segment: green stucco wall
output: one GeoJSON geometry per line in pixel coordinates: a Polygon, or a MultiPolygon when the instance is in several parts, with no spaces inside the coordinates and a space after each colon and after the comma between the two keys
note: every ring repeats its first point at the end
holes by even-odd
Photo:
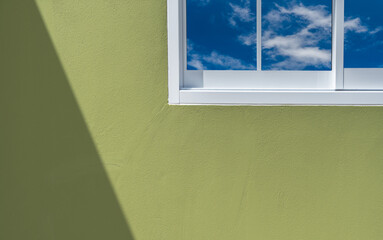
{"type": "Polygon", "coordinates": [[[0,0],[0,240],[99,240],[303,240],[383,240],[383,107],[257,107],[167,106],[167,57],[166,0],[0,0]]]}

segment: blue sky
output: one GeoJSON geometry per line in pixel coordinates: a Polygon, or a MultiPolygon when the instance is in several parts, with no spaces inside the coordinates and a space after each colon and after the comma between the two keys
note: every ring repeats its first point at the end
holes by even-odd
{"type": "Polygon", "coordinates": [[[264,70],[331,70],[331,0],[304,0],[300,1],[270,0],[264,0],[262,3],[262,50],[263,48],[262,57],[263,60],[262,65],[264,70]]]}
{"type": "MultiPolygon", "coordinates": [[[[331,70],[331,0],[262,0],[262,70],[331,70]]],[[[256,57],[256,0],[187,0],[187,44],[188,48],[187,61],[187,70],[256,70],[256,57]]],[[[383,1],[373,0],[365,0],[362,5],[359,0],[346,0],[346,9],[345,30],[346,34],[345,49],[345,67],[383,67],[382,49],[383,45],[383,16],[379,15],[380,9],[383,9],[383,1]],[[372,4],[367,6],[366,1],[372,4]]]]}
{"type": "Polygon", "coordinates": [[[236,70],[252,70],[256,69],[256,47],[252,44],[244,44],[240,39],[245,34],[256,33],[256,5],[255,1],[231,0],[232,1],[216,0],[187,0],[187,15],[188,57],[188,69],[202,69],[211,70],[225,70],[229,69],[236,70]]]}
{"type": "Polygon", "coordinates": [[[345,59],[344,63],[346,68],[383,68],[383,0],[345,0],[345,59]]]}

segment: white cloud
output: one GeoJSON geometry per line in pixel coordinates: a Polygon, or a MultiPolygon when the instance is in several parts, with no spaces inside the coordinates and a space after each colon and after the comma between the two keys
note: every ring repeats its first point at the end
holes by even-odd
{"type": "MultiPolygon", "coordinates": [[[[272,65],[271,69],[303,69],[310,66],[331,68],[331,49],[318,47],[323,43],[331,41],[331,14],[328,8],[322,5],[306,6],[301,3],[285,7],[275,4],[275,8],[263,16],[263,20],[267,27],[263,29],[262,38],[262,47],[265,54],[269,59],[275,59],[283,57],[281,61],[272,65]],[[283,35],[279,32],[285,32],[284,28],[294,23],[298,19],[299,22],[305,24],[301,27],[296,29],[296,31],[288,35],[283,35]]],[[[372,29],[362,23],[361,18],[350,18],[345,21],[344,25],[346,34],[352,32],[360,34],[364,34],[373,35],[383,30],[383,26],[372,29]]],[[[256,46],[256,35],[253,31],[239,36],[238,39],[244,46],[256,46]]]]}
{"type": "Polygon", "coordinates": [[[306,27],[310,29],[320,27],[326,28],[330,28],[331,26],[331,16],[328,10],[327,10],[326,6],[321,5],[309,6],[305,6],[301,3],[299,4],[294,6],[290,8],[286,8],[276,5],[279,10],[281,14],[294,15],[302,18],[308,21],[309,25],[306,27]]]}
{"type": "Polygon", "coordinates": [[[264,17],[263,15],[263,20],[267,22],[269,24],[273,25],[274,27],[278,27],[279,23],[280,23],[288,19],[287,16],[284,15],[279,12],[281,11],[275,10],[270,10],[264,17]]]}
{"type": "Polygon", "coordinates": [[[253,70],[257,68],[254,65],[248,64],[241,60],[230,56],[221,54],[215,51],[213,51],[207,54],[202,54],[198,52],[194,49],[194,44],[188,42],[188,53],[189,59],[187,64],[193,67],[198,70],[206,70],[205,64],[211,64],[217,67],[220,67],[225,69],[246,70],[253,70]]]}
{"type": "Polygon", "coordinates": [[[353,19],[349,19],[344,22],[344,27],[345,33],[353,31],[354,32],[359,33],[363,33],[368,32],[368,28],[366,26],[362,25],[361,20],[360,18],[355,18],[353,19]]]}
{"type": "Polygon", "coordinates": [[[381,26],[374,29],[370,29],[368,26],[364,25],[359,17],[355,18],[351,18],[347,19],[344,23],[345,32],[346,34],[351,32],[360,33],[368,33],[369,35],[373,35],[381,31],[383,31],[383,27],[381,26]]]}
{"type": "Polygon", "coordinates": [[[250,46],[256,46],[257,40],[257,33],[249,33],[251,34],[244,35],[240,35],[238,38],[238,39],[243,45],[250,46]]]}
{"type": "Polygon", "coordinates": [[[198,70],[203,70],[204,68],[204,67],[201,61],[197,59],[199,59],[199,56],[197,55],[192,55],[192,60],[188,61],[188,65],[192,66],[193,67],[198,70]]]}
{"type": "Polygon", "coordinates": [[[226,55],[222,55],[214,51],[209,55],[202,56],[202,59],[208,63],[212,64],[216,66],[219,66],[230,69],[243,70],[251,69],[255,69],[254,65],[244,63],[240,60],[226,55]]]}
{"type": "Polygon", "coordinates": [[[255,13],[252,13],[250,6],[250,0],[246,0],[241,2],[243,3],[239,5],[237,4],[229,3],[230,6],[232,11],[231,11],[229,19],[229,23],[234,27],[236,27],[238,23],[238,21],[243,22],[251,22],[255,20],[256,18],[254,14],[255,13]]]}
{"type": "Polygon", "coordinates": [[[299,65],[299,68],[303,68],[307,66],[307,64],[315,66],[321,66],[330,67],[331,51],[327,50],[320,49],[317,47],[303,47],[305,48],[292,49],[287,48],[281,51],[281,54],[285,56],[289,56],[289,59],[283,61],[279,63],[279,66],[283,66],[283,64],[285,68],[295,68],[299,65]]]}
{"type": "Polygon", "coordinates": [[[211,0],[190,0],[195,2],[200,6],[205,6],[209,4],[211,0]]]}
{"type": "Polygon", "coordinates": [[[308,66],[327,67],[331,67],[331,49],[320,49],[318,46],[322,41],[327,41],[331,39],[331,17],[330,13],[325,6],[320,5],[314,6],[305,6],[301,3],[287,8],[275,5],[277,7],[265,15],[264,19],[268,27],[264,30],[262,39],[263,43],[263,50],[270,59],[275,59],[282,56],[284,60],[272,65],[271,69],[303,69],[308,66]],[[306,24],[295,32],[289,35],[279,35],[278,31],[288,24],[293,24],[294,18],[298,18],[306,24]]]}
{"type": "Polygon", "coordinates": [[[358,17],[354,18],[349,18],[344,22],[345,38],[345,49],[359,52],[366,51],[369,49],[375,48],[379,48],[383,45],[383,41],[378,41],[378,40],[374,38],[374,35],[382,31],[383,31],[383,27],[381,26],[377,27],[373,29],[367,25],[363,24],[361,19],[358,17]],[[350,34],[354,33],[352,34],[358,34],[358,38],[364,39],[364,41],[368,41],[370,43],[368,44],[353,44],[352,40],[351,42],[350,40],[350,34]]]}
{"type": "Polygon", "coordinates": [[[379,32],[383,31],[383,27],[381,26],[378,27],[373,30],[370,30],[369,33],[373,35],[379,32]]]}

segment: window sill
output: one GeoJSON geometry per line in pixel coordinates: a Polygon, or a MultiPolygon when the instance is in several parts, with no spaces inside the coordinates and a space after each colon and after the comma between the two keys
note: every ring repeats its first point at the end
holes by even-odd
{"type": "Polygon", "coordinates": [[[350,90],[334,91],[325,90],[321,91],[315,90],[234,90],[215,90],[193,89],[183,89],[179,91],[179,99],[169,99],[169,105],[255,105],[265,106],[272,105],[329,105],[342,106],[346,105],[361,106],[383,106],[383,92],[374,90],[368,91],[354,91],[350,90]]]}

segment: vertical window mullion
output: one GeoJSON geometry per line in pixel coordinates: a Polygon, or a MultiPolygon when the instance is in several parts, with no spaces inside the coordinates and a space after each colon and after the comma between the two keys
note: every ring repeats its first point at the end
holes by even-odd
{"type": "Polygon", "coordinates": [[[184,75],[185,71],[187,68],[187,36],[186,29],[187,31],[186,16],[187,12],[186,5],[187,7],[186,1],[188,0],[181,0],[180,2],[179,0],[180,7],[179,5],[180,16],[179,16],[181,24],[180,23],[181,28],[180,30],[181,34],[180,39],[182,46],[180,54],[180,60],[182,75],[180,79],[180,89],[184,88],[184,75]]]}
{"type": "Polygon", "coordinates": [[[256,31],[257,29],[257,71],[262,71],[262,0],[257,0],[257,4],[256,5],[257,9],[256,14],[256,21],[257,26],[256,31]]]}
{"type": "Polygon", "coordinates": [[[333,0],[333,52],[332,56],[333,68],[333,76],[335,80],[335,89],[340,90],[344,89],[344,0],[333,0]]]}

